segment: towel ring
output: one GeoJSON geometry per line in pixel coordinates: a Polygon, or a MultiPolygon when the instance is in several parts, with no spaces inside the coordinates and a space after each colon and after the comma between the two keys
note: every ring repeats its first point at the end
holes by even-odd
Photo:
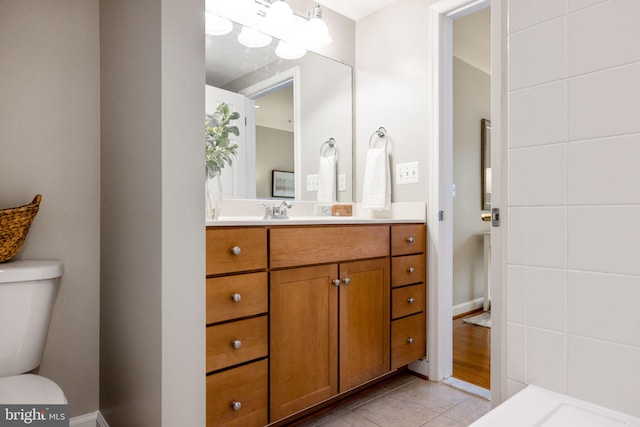
{"type": "Polygon", "coordinates": [[[386,150],[388,142],[388,141],[386,128],[382,127],[379,127],[371,136],[369,142],[369,147],[372,148],[375,143],[372,144],[373,140],[374,140],[374,136],[376,136],[381,139],[384,138],[384,146],[386,150]]]}
{"type": "Polygon", "coordinates": [[[329,151],[333,149],[335,154],[337,154],[337,148],[335,140],[333,137],[331,137],[321,145],[320,150],[320,155],[323,156],[329,151]]]}

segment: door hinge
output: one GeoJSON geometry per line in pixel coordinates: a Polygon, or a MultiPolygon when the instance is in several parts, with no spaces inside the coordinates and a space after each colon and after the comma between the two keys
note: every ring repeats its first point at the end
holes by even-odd
{"type": "Polygon", "coordinates": [[[492,208],[491,212],[492,224],[493,227],[499,227],[500,225],[500,209],[498,208],[492,208]]]}
{"type": "Polygon", "coordinates": [[[444,221],[444,211],[442,210],[440,210],[438,216],[438,218],[440,222],[444,221]]]}

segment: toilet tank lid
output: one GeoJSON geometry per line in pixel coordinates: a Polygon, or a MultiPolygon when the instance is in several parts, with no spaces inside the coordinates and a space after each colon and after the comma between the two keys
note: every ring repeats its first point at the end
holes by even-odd
{"type": "Polygon", "coordinates": [[[0,263],[0,283],[27,281],[38,280],[43,280],[61,277],[63,273],[63,266],[61,262],[56,260],[17,260],[3,263],[0,263]]]}

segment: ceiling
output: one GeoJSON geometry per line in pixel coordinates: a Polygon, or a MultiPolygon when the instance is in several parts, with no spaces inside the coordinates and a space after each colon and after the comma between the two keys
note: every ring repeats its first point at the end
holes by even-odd
{"type": "MultiPolygon", "coordinates": [[[[490,74],[490,8],[486,8],[479,11],[458,19],[454,20],[454,39],[453,54],[473,66],[485,72],[490,74]]],[[[393,3],[398,0],[315,0],[320,4],[341,14],[357,22],[368,15],[393,3]]]]}
{"type": "Polygon", "coordinates": [[[397,0],[317,0],[317,2],[355,21],[357,21],[366,16],[396,1],[397,0]]]}

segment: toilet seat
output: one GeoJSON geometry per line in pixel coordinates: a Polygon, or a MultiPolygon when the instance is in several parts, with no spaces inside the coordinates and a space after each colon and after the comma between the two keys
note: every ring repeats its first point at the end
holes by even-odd
{"type": "Polygon", "coordinates": [[[0,404],[67,404],[68,402],[64,394],[58,385],[47,378],[38,375],[28,374],[0,377],[0,404]]]}

